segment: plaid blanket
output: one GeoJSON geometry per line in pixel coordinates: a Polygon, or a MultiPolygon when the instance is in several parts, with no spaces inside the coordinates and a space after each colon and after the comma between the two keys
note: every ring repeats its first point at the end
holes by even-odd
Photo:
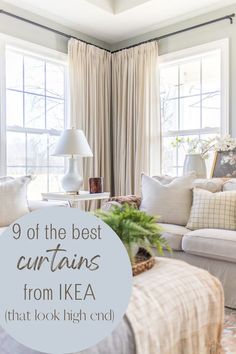
{"type": "MultiPolygon", "coordinates": [[[[220,353],[220,343],[223,324],[224,301],[222,288],[220,282],[206,271],[189,265],[180,261],[163,258],[157,258],[156,265],[150,270],[134,278],[133,293],[126,315],[114,332],[94,347],[79,353],[82,354],[216,354],[220,353]]],[[[24,347],[15,341],[0,328],[0,354],[41,354],[24,347]]]]}
{"type": "Polygon", "coordinates": [[[218,280],[206,271],[189,265],[181,261],[163,258],[157,258],[156,264],[151,270],[140,275],[134,278],[133,292],[127,313],[126,314],[134,332],[136,344],[136,354],[217,354],[221,352],[221,335],[223,326],[224,314],[224,299],[222,286],[218,280]]]}

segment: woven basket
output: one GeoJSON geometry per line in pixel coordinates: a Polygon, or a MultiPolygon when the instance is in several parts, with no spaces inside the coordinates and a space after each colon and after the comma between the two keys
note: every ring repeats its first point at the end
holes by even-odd
{"type": "Polygon", "coordinates": [[[134,276],[138,275],[150,269],[154,266],[155,262],[155,259],[149,252],[142,248],[140,248],[136,256],[135,257],[135,262],[132,266],[133,277],[134,276]]]}

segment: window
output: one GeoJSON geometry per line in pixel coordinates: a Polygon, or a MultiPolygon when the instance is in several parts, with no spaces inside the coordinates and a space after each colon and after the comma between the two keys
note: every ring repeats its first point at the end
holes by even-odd
{"type": "Polygon", "coordinates": [[[185,153],[183,147],[175,148],[171,145],[177,137],[208,139],[217,135],[226,133],[228,122],[226,86],[227,88],[227,65],[226,67],[227,40],[212,43],[165,57],[160,65],[161,97],[162,146],[162,173],[173,175],[182,175],[185,153]]]}
{"type": "Polygon", "coordinates": [[[6,47],[5,53],[6,89],[5,101],[6,120],[5,124],[6,138],[5,156],[6,174],[12,177],[32,174],[35,178],[29,186],[29,198],[35,199],[41,197],[41,192],[54,191],[60,190],[60,186],[59,181],[64,172],[64,159],[51,156],[54,147],[62,131],[66,125],[66,66],[65,61],[56,60],[47,56],[44,57],[12,47],[6,47]]]}

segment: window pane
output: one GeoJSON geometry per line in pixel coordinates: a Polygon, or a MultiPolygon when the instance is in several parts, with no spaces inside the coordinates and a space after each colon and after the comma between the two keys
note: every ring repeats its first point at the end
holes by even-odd
{"type": "Polygon", "coordinates": [[[49,96],[53,96],[61,98],[65,97],[64,96],[64,72],[65,70],[63,66],[58,64],[46,63],[46,95],[49,96]]]}
{"type": "Polygon", "coordinates": [[[202,100],[202,126],[203,128],[208,127],[220,127],[221,105],[221,99],[219,91],[218,93],[203,95],[202,100]]]}
{"type": "Polygon", "coordinates": [[[49,190],[53,192],[57,192],[62,190],[60,182],[65,172],[64,173],[64,168],[56,168],[54,167],[49,169],[49,190]]]}
{"type": "Polygon", "coordinates": [[[6,95],[6,106],[7,122],[7,126],[23,126],[23,93],[9,90],[7,90],[6,95]]]}
{"type": "Polygon", "coordinates": [[[65,124],[65,65],[45,59],[39,58],[32,54],[32,56],[19,52],[19,54],[9,49],[6,54],[6,80],[7,84],[6,97],[7,148],[7,162],[8,174],[17,175],[33,174],[36,178],[31,184],[29,188],[29,198],[41,198],[41,193],[49,190],[49,187],[55,191],[59,190],[59,182],[60,178],[64,173],[64,158],[51,156],[59,136],[49,135],[48,130],[52,130],[63,131],[65,124]],[[17,127],[24,128],[24,132],[20,131],[17,127]],[[10,131],[10,127],[14,127],[15,132],[10,131]]]}
{"type": "Polygon", "coordinates": [[[45,93],[45,62],[42,60],[29,57],[25,56],[24,58],[24,62],[25,84],[25,91],[34,93],[43,94],[45,93]]]}
{"type": "Polygon", "coordinates": [[[25,146],[26,137],[25,133],[11,132],[7,131],[7,165],[14,166],[25,166],[26,164],[26,153],[25,155],[26,149],[26,144],[25,146]]]}
{"type": "Polygon", "coordinates": [[[192,129],[196,129],[200,128],[200,106],[201,98],[202,97],[198,96],[197,97],[193,97],[185,98],[180,99],[180,129],[185,130],[192,129]]]}
{"type": "Polygon", "coordinates": [[[29,94],[25,94],[25,125],[26,127],[35,128],[41,128],[41,129],[45,128],[45,98],[40,96],[29,94]]]}
{"type": "Polygon", "coordinates": [[[163,171],[161,171],[165,174],[172,175],[176,175],[176,168],[175,168],[177,164],[176,156],[177,158],[176,148],[173,148],[172,143],[174,140],[174,138],[164,137],[163,140],[162,146],[162,151],[163,157],[162,155],[163,167],[162,165],[163,171]]]}
{"type": "Polygon", "coordinates": [[[191,95],[200,94],[200,62],[201,61],[197,60],[180,65],[180,96],[187,96],[191,95]]]}
{"type": "Polygon", "coordinates": [[[27,165],[30,166],[46,166],[48,165],[47,156],[47,135],[45,134],[29,134],[28,132],[27,137],[27,165]]]}
{"type": "Polygon", "coordinates": [[[47,192],[47,172],[48,172],[47,168],[33,167],[35,168],[28,168],[27,170],[27,174],[36,176],[35,177],[35,179],[29,184],[28,189],[28,198],[33,199],[41,199],[41,193],[46,192],[47,192]]]}
{"type": "Polygon", "coordinates": [[[216,51],[207,55],[202,58],[202,92],[210,92],[219,91],[221,88],[221,64],[220,51],[216,51]]]}
{"type": "Polygon", "coordinates": [[[47,129],[53,129],[62,130],[64,127],[64,101],[55,99],[48,99],[47,97],[46,101],[47,113],[46,111],[47,117],[47,129]]]}
{"type": "Polygon", "coordinates": [[[173,66],[161,69],[160,74],[160,89],[161,95],[165,96],[166,99],[178,97],[178,66],[176,65],[177,66],[173,66]]]}
{"type": "Polygon", "coordinates": [[[7,50],[6,55],[6,84],[7,88],[15,89],[19,90],[23,90],[23,55],[7,50]]]}
{"type": "Polygon", "coordinates": [[[161,109],[162,123],[162,127],[163,131],[177,130],[178,128],[178,99],[166,100],[165,97],[161,97],[161,109]]]}
{"type": "Polygon", "coordinates": [[[55,166],[59,167],[60,166],[64,168],[64,158],[62,157],[56,156],[52,156],[52,155],[54,152],[56,144],[58,141],[60,137],[61,136],[50,136],[49,134],[48,138],[49,144],[48,142],[49,154],[49,166],[55,166]]]}

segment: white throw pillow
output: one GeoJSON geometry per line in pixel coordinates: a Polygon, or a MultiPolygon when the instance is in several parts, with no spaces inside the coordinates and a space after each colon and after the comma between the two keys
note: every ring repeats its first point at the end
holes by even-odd
{"type": "MultiPolygon", "coordinates": [[[[216,192],[222,191],[222,188],[224,184],[224,180],[219,178],[212,178],[210,179],[195,179],[193,183],[193,185],[194,187],[204,189],[215,193],[216,192]]],[[[157,180],[163,184],[164,185],[168,184],[178,177],[174,177],[166,175],[161,175],[157,176],[153,176],[153,178],[157,180]]],[[[236,185],[236,184],[234,185],[235,187],[236,185]]]]}
{"type": "Polygon", "coordinates": [[[17,219],[22,216],[28,213],[29,211],[27,199],[27,184],[31,181],[31,177],[25,176],[27,177],[22,177],[11,180],[7,180],[4,182],[1,181],[0,186],[0,227],[8,226],[17,219]]]}
{"type": "Polygon", "coordinates": [[[158,222],[165,223],[180,225],[184,225],[185,226],[188,221],[190,213],[192,201],[192,194],[193,182],[196,177],[195,173],[191,173],[191,174],[184,176],[176,178],[171,182],[165,185],[164,185],[156,179],[142,174],[142,199],[140,209],[153,216],[158,217],[158,222]]]}
{"type": "Polygon", "coordinates": [[[208,191],[214,193],[222,191],[223,186],[224,184],[224,180],[219,178],[214,178],[210,179],[196,179],[194,182],[194,187],[203,189],[208,191]]]}
{"type": "Polygon", "coordinates": [[[214,193],[201,189],[196,188],[194,191],[193,203],[189,220],[187,226],[190,230],[204,229],[206,228],[215,229],[236,230],[236,191],[230,191],[214,193]]]}
{"type": "Polygon", "coordinates": [[[223,191],[236,191],[236,179],[232,179],[228,180],[228,181],[224,183],[223,187],[223,191]]]}

